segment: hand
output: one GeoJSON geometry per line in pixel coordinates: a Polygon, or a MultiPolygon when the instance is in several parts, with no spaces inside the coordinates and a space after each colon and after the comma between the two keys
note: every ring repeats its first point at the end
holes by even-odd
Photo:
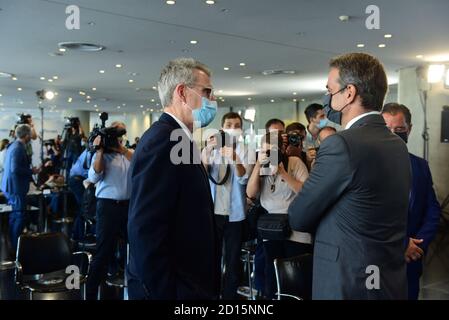
{"type": "Polygon", "coordinates": [[[33,166],[32,171],[33,174],[37,174],[41,171],[41,167],[34,167],[33,166]]]}
{"type": "Polygon", "coordinates": [[[231,147],[224,147],[220,149],[220,154],[224,157],[232,161],[235,161],[237,157],[237,156],[234,149],[231,147]]]}
{"type": "Polygon", "coordinates": [[[314,148],[310,148],[306,153],[307,160],[310,162],[313,162],[311,161],[315,160],[316,156],[316,149],[314,148]]]}
{"type": "Polygon", "coordinates": [[[210,137],[207,140],[206,147],[208,152],[209,152],[217,146],[217,142],[214,135],[210,137]]]}
{"type": "Polygon", "coordinates": [[[101,151],[102,149],[101,142],[102,138],[101,136],[97,136],[94,140],[93,142],[93,146],[96,147],[98,146],[98,148],[99,146],[101,151]]]}
{"type": "Polygon", "coordinates": [[[417,245],[422,243],[424,239],[418,239],[410,238],[409,240],[409,244],[405,254],[405,258],[407,263],[421,259],[424,253],[424,251],[417,245]]]}
{"type": "Polygon", "coordinates": [[[286,152],[287,156],[292,157],[292,156],[296,157],[300,157],[301,153],[301,148],[290,145],[289,145],[286,150],[286,152]]]}

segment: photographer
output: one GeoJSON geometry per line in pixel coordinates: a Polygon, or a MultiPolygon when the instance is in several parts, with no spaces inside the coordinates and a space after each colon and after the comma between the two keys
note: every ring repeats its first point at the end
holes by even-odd
{"type": "Polygon", "coordinates": [[[222,117],[222,131],[209,139],[202,153],[202,160],[209,175],[212,196],[214,203],[215,220],[220,253],[220,259],[224,256],[225,273],[224,278],[224,285],[222,295],[223,299],[228,300],[237,299],[237,290],[240,277],[240,257],[246,208],[245,188],[251,168],[248,163],[248,151],[239,140],[242,135],[242,118],[236,112],[229,112],[222,117]],[[225,252],[221,252],[224,243],[225,252]]]}
{"type": "Polygon", "coordinates": [[[76,161],[83,151],[82,140],[86,138],[80,122],[79,118],[73,117],[68,119],[69,122],[64,129],[67,130],[66,131],[62,145],[64,152],[66,164],[65,166],[66,172],[66,177],[68,180],[69,173],[73,163],[76,161]]]}
{"type": "Polygon", "coordinates": [[[303,144],[306,134],[306,130],[305,126],[298,122],[293,122],[286,127],[287,145],[286,154],[290,157],[294,156],[300,158],[306,165],[307,161],[306,153],[303,150],[303,144]]]}
{"type": "Polygon", "coordinates": [[[87,288],[87,299],[96,299],[98,287],[106,275],[107,268],[113,259],[119,236],[122,235],[126,240],[127,219],[130,193],[131,189],[130,182],[130,177],[128,172],[133,151],[123,146],[123,136],[126,132],[126,125],[120,122],[113,122],[110,128],[106,128],[93,140],[93,146],[97,150],[92,159],[92,163],[88,174],[88,178],[92,183],[96,183],[96,190],[95,195],[97,199],[96,223],[97,245],[97,250],[92,262],[88,277],[87,288]]]}
{"type": "MultiPolygon", "coordinates": [[[[266,134],[263,138],[258,160],[250,177],[247,188],[247,194],[249,198],[254,199],[260,196],[260,201],[263,208],[270,214],[283,214],[287,215],[289,205],[293,200],[298,192],[302,189],[304,182],[308,177],[308,172],[304,163],[297,157],[288,157],[283,142],[280,132],[272,132],[266,134]]],[[[274,258],[285,258],[312,252],[312,238],[310,234],[293,231],[287,240],[268,240],[264,239],[264,245],[266,261],[265,280],[265,295],[267,299],[272,299],[276,290],[276,284],[273,264],[274,258]]],[[[311,276],[306,278],[311,280],[311,276]]]]}

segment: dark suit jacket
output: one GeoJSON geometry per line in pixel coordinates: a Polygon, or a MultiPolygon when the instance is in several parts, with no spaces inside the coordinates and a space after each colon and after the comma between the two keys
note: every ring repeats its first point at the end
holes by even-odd
{"type": "Polygon", "coordinates": [[[360,119],[350,128],[325,139],[320,147],[315,165],[302,189],[289,208],[290,223],[294,230],[315,233],[313,277],[313,299],[407,299],[406,265],[404,256],[410,183],[410,164],[406,145],[402,140],[388,130],[381,115],[369,115],[360,119]],[[372,278],[367,279],[374,272],[366,268],[371,265],[378,266],[380,274],[380,288],[368,290],[366,284],[373,284],[372,278]]]}
{"type": "Polygon", "coordinates": [[[141,138],[131,163],[132,188],[129,211],[128,232],[130,248],[130,257],[128,273],[129,293],[130,298],[139,299],[213,299],[218,296],[219,266],[213,207],[208,179],[201,163],[191,164],[194,157],[198,162],[200,158],[198,148],[191,143],[176,121],[169,114],[163,114],[141,138]],[[183,165],[171,162],[171,156],[179,155],[186,157],[183,165]],[[174,141],[170,141],[171,133],[177,129],[174,141]],[[181,138],[184,144],[178,144],[181,138]]]}

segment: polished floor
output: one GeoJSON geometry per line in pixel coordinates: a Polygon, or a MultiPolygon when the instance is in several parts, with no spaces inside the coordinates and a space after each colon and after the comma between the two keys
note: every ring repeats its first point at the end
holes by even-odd
{"type": "MultiPolygon", "coordinates": [[[[449,300],[449,219],[442,221],[438,234],[430,247],[425,260],[424,274],[421,279],[421,286],[420,299],[425,300],[449,300]]],[[[21,292],[17,289],[14,283],[14,269],[7,264],[0,266],[0,300],[13,300],[28,299],[28,295],[21,292]]],[[[123,289],[116,286],[106,285],[102,287],[102,298],[106,300],[115,300],[123,298],[123,289]]],[[[78,299],[82,296],[78,292],[71,295],[59,295],[35,296],[34,299],[78,299]]],[[[4,237],[0,237],[1,241],[0,246],[0,259],[5,262],[8,258],[5,248],[4,237]]]]}

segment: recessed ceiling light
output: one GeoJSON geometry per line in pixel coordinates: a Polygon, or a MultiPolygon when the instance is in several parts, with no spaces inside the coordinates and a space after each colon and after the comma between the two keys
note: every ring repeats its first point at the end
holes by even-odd
{"type": "Polygon", "coordinates": [[[220,100],[223,102],[225,102],[225,99],[220,100]]]}
{"type": "Polygon", "coordinates": [[[295,98],[294,97],[293,102],[297,102],[297,99],[295,98]]]}
{"type": "Polygon", "coordinates": [[[86,96],[86,93],[82,91],[79,91],[79,94],[84,96],[85,94],[86,96]]]}
{"type": "Polygon", "coordinates": [[[153,90],[157,90],[157,87],[155,86],[152,87],[153,90]]]}
{"type": "Polygon", "coordinates": [[[58,76],[53,76],[53,79],[56,80],[58,79],[58,76]]]}
{"type": "Polygon", "coordinates": [[[53,82],[53,79],[48,79],[48,82],[53,82]]]}
{"type": "Polygon", "coordinates": [[[117,109],[120,109],[122,107],[118,106],[117,105],[117,109]]]}
{"type": "Polygon", "coordinates": [[[248,101],[251,101],[253,99],[250,97],[249,96],[248,101]]]}
{"type": "Polygon", "coordinates": [[[122,64],[116,64],[115,67],[118,68],[122,68],[122,64]]]}
{"type": "Polygon", "coordinates": [[[166,3],[168,5],[174,5],[176,2],[177,1],[171,0],[167,0],[166,3]]]}
{"type": "Polygon", "coordinates": [[[130,80],[127,82],[132,83],[135,81],[133,79],[128,79],[130,80]]]}
{"type": "Polygon", "coordinates": [[[155,102],[155,99],[151,99],[151,102],[155,102]]]}
{"type": "Polygon", "coordinates": [[[242,66],[246,66],[246,64],[242,62],[238,65],[242,66]]]}
{"type": "Polygon", "coordinates": [[[293,92],[293,95],[297,95],[297,92],[293,92]]]}
{"type": "Polygon", "coordinates": [[[64,48],[59,48],[58,50],[61,52],[66,52],[66,49],[64,48]]]}
{"type": "Polygon", "coordinates": [[[103,70],[99,70],[99,73],[104,74],[106,72],[103,70]]]}
{"type": "Polygon", "coordinates": [[[422,55],[416,55],[416,58],[421,59],[425,56],[422,55]]]}
{"type": "Polygon", "coordinates": [[[390,34],[386,34],[385,33],[384,38],[392,38],[392,35],[390,34]]]}
{"type": "Polygon", "coordinates": [[[245,76],[244,79],[251,79],[251,76],[245,76]]]}
{"type": "Polygon", "coordinates": [[[93,86],[92,91],[96,91],[97,90],[95,86],[94,88],[93,86]]]}
{"type": "Polygon", "coordinates": [[[45,80],[47,78],[43,77],[40,77],[40,80],[45,80]]]}
{"type": "Polygon", "coordinates": [[[206,0],[205,3],[209,5],[214,5],[215,3],[215,1],[213,0],[206,0]]]}
{"type": "Polygon", "coordinates": [[[143,108],[145,106],[141,105],[140,104],[140,108],[143,108]]]}
{"type": "Polygon", "coordinates": [[[226,71],[231,70],[229,69],[231,68],[227,67],[222,68],[226,71]]]}
{"type": "Polygon", "coordinates": [[[302,98],[301,101],[304,102],[305,100],[306,99],[302,98]]]}
{"type": "Polygon", "coordinates": [[[94,104],[93,107],[96,108],[99,106],[96,104],[94,104]]]}
{"type": "Polygon", "coordinates": [[[150,112],[153,112],[154,110],[155,109],[150,109],[150,112]]]}
{"type": "Polygon", "coordinates": [[[17,77],[12,77],[13,82],[14,81],[17,81],[18,80],[17,77]]]}
{"type": "Polygon", "coordinates": [[[384,44],[379,44],[378,47],[380,48],[384,48],[387,46],[384,44]]]}
{"type": "Polygon", "coordinates": [[[17,88],[18,91],[22,91],[22,88],[18,87],[20,88],[17,88]]]}
{"type": "MultiPolygon", "coordinates": [[[[99,112],[98,108],[97,110],[96,108],[96,112],[99,112]]],[[[102,115],[100,114],[99,114],[100,116],[102,115]]]]}
{"type": "Polygon", "coordinates": [[[364,48],[366,46],[364,44],[360,43],[356,45],[358,46],[356,47],[360,48],[364,48]]]}
{"type": "Polygon", "coordinates": [[[71,103],[73,99],[70,97],[68,99],[68,103],[71,103]]]}
{"type": "Polygon", "coordinates": [[[199,42],[196,40],[191,40],[190,43],[192,44],[196,44],[199,42]]]}
{"type": "Polygon", "coordinates": [[[91,100],[86,100],[86,104],[87,102],[89,105],[90,101],[91,100]]]}
{"type": "Polygon", "coordinates": [[[271,104],[272,103],[276,101],[273,99],[270,100],[271,104]]]}

